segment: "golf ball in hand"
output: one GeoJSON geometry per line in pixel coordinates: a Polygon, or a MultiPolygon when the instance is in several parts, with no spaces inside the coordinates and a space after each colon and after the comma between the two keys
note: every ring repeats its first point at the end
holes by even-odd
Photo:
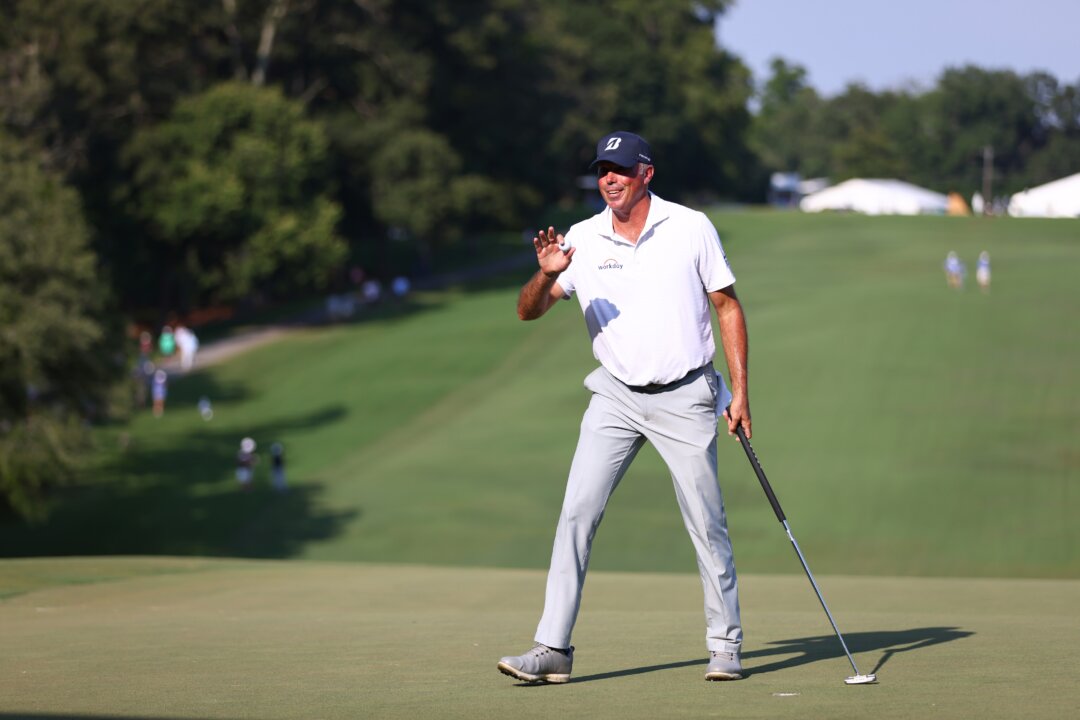
{"type": "Polygon", "coordinates": [[[573,246],[572,241],[568,238],[564,238],[558,245],[559,249],[565,253],[569,251],[573,246]]]}

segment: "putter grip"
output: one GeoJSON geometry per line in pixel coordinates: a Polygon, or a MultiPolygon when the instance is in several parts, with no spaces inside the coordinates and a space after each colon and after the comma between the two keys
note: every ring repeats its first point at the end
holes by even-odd
{"type": "Polygon", "coordinates": [[[741,425],[736,425],[736,433],[748,458],[769,501],[779,522],[786,523],[786,517],[753,449],[741,425]]]}

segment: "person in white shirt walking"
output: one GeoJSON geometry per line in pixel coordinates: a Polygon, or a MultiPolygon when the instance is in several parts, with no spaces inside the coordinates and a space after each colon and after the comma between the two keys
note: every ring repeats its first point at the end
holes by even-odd
{"type": "Polygon", "coordinates": [[[181,324],[176,327],[175,334],[175,342],[180,354],[182,371],[186,373],[192,370],[197,352],[199,347],[199,341],[195,333],[185,325],[181,324]]]}
{"type": "Polygon", "coordinates": [[[743,310],[734,288],[735,280],[714,227],[704,214],[662,199],[648,190],[655,175],[651,148],[641,136],[619,130],[600,139],[593,163],[606,210],[572,227],[565,236],[550,228],[533,238],[539,269],[519,293],[518,314],[523,321],[540,318],[561,299],[577,294],[599,367],[586,377],[585,386],[593,395],[582,422],[554,541],[543,612],[531,651],[499,660],[498,670],[525,682],[568,682],[574,661],[571,634],[577,618],[592,542],[610,497],[645,441],[654,445],[670,470],[677,500],[696,552],[705,594],[706,646],[712,656],[704,677],[710,681],[742,678],[740,652],[743,639],[734,562],[717,474],[717,414],[725,419],[729,436],[740,426],[751,437],[747,379],[747,334],[743,310]],[[720,396],[727,391],[712,364],[716,348],[709,307],[716,311],[732,389],[729,409],[720,396]]]}

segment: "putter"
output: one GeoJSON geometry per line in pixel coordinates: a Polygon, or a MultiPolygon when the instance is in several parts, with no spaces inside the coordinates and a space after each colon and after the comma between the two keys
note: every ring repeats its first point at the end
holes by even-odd
{"type": "Polygon", "coordinates": [[[849,685],[856,685],[876,683],[877,679],[875,674],[860,674],[855,662],[812,574],[797,542],[792,532],[777,498],[745,433],[740,423],[736,428],[736,433],[767,497],[777,518],[783,526],[796,552],[804,570],[852,667],[855,675],[845,678],[844,682],[849,685]]]}

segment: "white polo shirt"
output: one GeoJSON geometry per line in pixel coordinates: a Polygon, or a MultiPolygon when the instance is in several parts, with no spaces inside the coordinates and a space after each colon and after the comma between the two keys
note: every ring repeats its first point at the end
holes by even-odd
{"type": "Polygon", "coordinates": [[[716,349],[712,330],[710,302],[706,293],[726,288],[735,282],[716,230],[704,214],[652,195],[647,220],[636,245],[614,233],[610,208],[589,219],[574,225],[566,234],[576,249],[571,265],[556,280],[566,299],[575,293],[582,308],[596,359],[617,378],[630,386],[672,382],[712,360],[716,349]]]}

